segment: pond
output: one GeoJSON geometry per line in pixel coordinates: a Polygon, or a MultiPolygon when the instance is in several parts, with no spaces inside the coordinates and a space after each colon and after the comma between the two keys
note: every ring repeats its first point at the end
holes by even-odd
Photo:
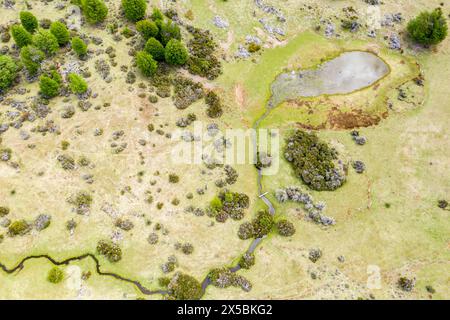
{"type": "Polygon", "coordinates": [[[381,59],[376,55],[368,52],[358,51],[346,52],[333,59],[326,62],[313,69],[294,71],[280,74],[271,85],[272,96],[269,102],[269,107],[274,107],[286,100],[295,99],[302,97],[313,97],[328,94],[347,94],[360,89],[370,86],[390,72],[389,66],[381,59]]]}

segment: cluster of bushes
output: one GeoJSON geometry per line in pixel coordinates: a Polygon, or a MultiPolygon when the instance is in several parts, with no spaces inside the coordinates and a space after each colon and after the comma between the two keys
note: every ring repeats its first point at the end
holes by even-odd
{"type": "Polygon", "coordinates": [[[170,299],[179,300],[199,300],[203,293],[201,283],[193,277],[189,275],[181,273],[176,273],[167,285],[168,290],[170,299]]]}
{"type": "Polygon", "coordinates": [[[122,256],[122,251],[120,247],[116,244],[111,241],[107,240],[100,240],[97,245],[97,252],[101,255],[105,256],[110,262],[117,262],[121,260],[122,256]]]}
{"type": "Polygon", "coordinates": [[[221,101],[219,96],[213,91],[209,91],[206,95],[205,98],[205,102],[208,106],[206,111],[207,115],[211,118],[216,118],[220,117],[223,113],[223,109],[221,101]]]}
{"type": "MultiPolygon", "coordinates": [[[[136,58],[137,65],[143,74],[149,77],[155,75],[158,63],[164,61],[169,64],[177,66],[184,65],[187,61],[189,55],[187,50],[181,42],[181,32],[179,26],[169,19],[165,19],[159,10],[155,8],[151,17],[152,20],[141,20],[145,14],[145,9],[143,16],[139,15],[131,14],[135,18],[129,19],[133,21],[137,21],[136,26],[137,31],[142,35],[146,42],[144,50],[137,53],[136,58]],[[134,20],[138,17],[138,20],[134,20]]],[[[138,7],[132,0],[128,5],[136,10],[138,7]]],[[[130,14],[135,11],[131,9],[130,14]]],[[[142,11],[140,9],[136,11],[142,11]]]]}
{"type": "Polygon", "coordinates": [[[250,291],[252,287],[251,283],[245,278],[232,272],[227,268],[217,268],[209,271],[208,277],[211,281],[211,284],[219,288],[226,288],[232,286],[241,288],[245,291],[250,291]]]}
{"type": "Polygon", "coordinates": [[[90,210],[93,199],[91,195],[87,192],[83,191],[78,193],[74,196],[69,198],[68,201],[71,204],[75,206],[75,209],[77,213],[82,215],[88,213],[90,210]]]}
{"type": "Polygon", "coordinates": [[[336,150],[329,147],[326,143],[319,141],[318,137],[314,134],[300,130],[296,130],[287,138],[284,152],[285,158],[290,162],[296,175],[303,180],[303,182],[313,189],[318,191],[327,190],[331,191],[337,189],[345,182],[346,176],[346,169],[343,165],[338,166],[334,163],[338,158],[338,154],[336,150]]]}
{"type": "Polygon", "coordinates": [[[228,218],[232,218],[234,220],[240,220],[244,217],[245,211],[249,206],[249,198],[245,193],[232,192],[227,190],[223,190],[215,197],[211,201],[208,210],[208,214],[213,217],[219,222],[225,222],[228,218]]]}
{"type": "Polygon", "coordinates": [[[195,82],[191,79],[182,76],[178,76],[173,79],[174,91],[174,95],[173,99],[174,101],[174,105],[179,109],[185,109],[195,102],[200,99],[204,96],[203,86],[201,83],[195,82]]]}
{"type": "Polygon", "coordinates": [[[257,213],[256,219],[255,217],[251,222],[246,222],[241,225],[238,232],[238,235],[240,239],[244,240],[252,238],[260,238],[268,234],[276,227],[277,232],[282,236],[292,236],[295,232],[295,228],[293,224],[285,219],[275,222],[273,217],[267,210],[262,210],[257,213]]]}
{"type": "Polygon", "coordinates": [[[221,73],[221,63],[216,56],[217,45],[213,38],[212,34],[207,30],[203,30],[190,26],[186,29],[193,37],[188,41],[187,45],[191,54],[187,62],[188,69],[190,73],[202,76],[212,80],[218,77],[221,73]]]}

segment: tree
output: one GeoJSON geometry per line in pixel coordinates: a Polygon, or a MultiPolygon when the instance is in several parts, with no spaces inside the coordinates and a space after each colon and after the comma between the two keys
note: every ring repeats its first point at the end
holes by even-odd
{"type": "Polygon", "coordinates": [[[171,39],[167,44],[165,50],[165,59],[167,63],[175,65],[181,65],[185,64],[188,58],[188,53],[186,49],[182,43],[178,40],[174,39],[171,39]]]}
{"type": "Polygon", "coordinates": [[[33,33],[37,29],[38,25],[38,20],[31,12],[23,11],[19,13],[20,19],[22,25],[28,32],[33,33]]]}
{"type": "Polygon", "coordinates": [[[78,37],[74,37],[71,42],[71,43],[72,48],[78,56],[79,57],[85,56],[87,52],[87,46],[83,40],[78,37]]]}
{"type": "Polygon", "coordinates": [[[36,47],[42,51],[48,56],[53,55],[59,48],[59,46],[57,38],[50,31],[42,29],[39,29],[37,33],[33,36],[33,43],[36,47]]]}
{"type": "Polygon", "coordinates": [[[159,30],[155,22],[147,20],[142,20],[137,22],[136,27],[137,31],[141,33],[144,39],[147,40],[152,37],[156,37],[158,35],[159,31],[159,30]]]}
{"type": "Polygon", "coordinates": [[[172,297],[177,300],[197,300],[201,298],[202,294],[202,287],[199,281],[193,277],[187,274],[177,273],[173,278],[168,285],[169,292],[172,297]]]}
{"type": "Polygon", "coordinates": [[[18,68],[16,64],[11,57],[4,55],[0,55],[0,91],[3,91],[9,87],[10,87],[17,74],[17,70],[18,68]]]}
{"type": "Polygon", "coordinates": [[[32,43],[32,35],[21,25],[15,25],[11,27],[11,33],[14,40],[16,44],[19,48],[21,48],[32,43]]]}
{"type": "Polygon", "coordinates": [[[151,19],[154,21],[162,20],[164,19],[164,15],[162,13],[159,9],[155,7],[152,12],[151,19]]]}
{"type": "Polygon", "coordinates": [[[39,69],[42,61],[45,59],[45,55],[42,51],[35,47],[31,45],[29,45],[21,49],[20,56],[22,64],[24,65],[28,72],[31,76],[35,75],[39,69]]]}
{"type": "Polygon", "coordinates": [[[82,0],[81,5],[82,9],[87,21],[92,24],[97,24],[95,23],[103,22],[107,16],[108,12],[108,9],[106,5],[103,0],[82,0]]]}
{"type": "Polygon", "coordinates": [[[58,21],[56,21],[51,24],[50,28],[50,32],[55,36],[57,40],[59,45],[62,46],[66,44],[70,41],[70,35],[66,25],[58,21]]]}
{"type": "Polygon", "coordinates": [[[74,94],[82,94],[86,92],[88,88],[86,81],[76,74],[72,73],[68,74],[69,86],[71,90],[74,94]]]}
{"type": "Polygon", "coordinates": [[[162,44],[165,45],[172,39],[175,39],[180,40],[181,38],[181,32],[179,26],[172,21],[173,20],[169,20],[165,23],[161,23],[159,35],[159,38],[162,44]]]}
{"type": "Polygon", "coordinates": [[[425,11],[421,13],[415,18],[410,21],[407,26],[407,30],[412,39],[421,44],[426,46],[431,45],[435,45],[441,42],[446,38],[448,31],[448,27],[445,18],[442,14],[442,10],[439,8],[431,12],[425,11]]]}
{"type": "Polygon", "coordinates": [[[52,98],[58,95],[59,93],[60,87],[60,83],[56,80],[51,77],[46,75],[42,75],[40,78],[40,84],[39,82],[40,90],[41,94],[46,98],[52,98]]]}
{"type": "Polygon", "coordinates": [[[146,42],[145,47],[146,48],[144,48],[146,52],[152,55],[155,60],[159,61],[163,61],[165,58],[165,50],[161,43],[156,39],[152,37],[146,42]]]}
{"type": "Polygon", "coordinates": [[[137,53],[136,57],[136,61],[137,65],[140,70],[145,76],[150,77],[155,74],[158,66],[157,62],[153,59],[152,55],[144,51],[141,51],[137,53]]]}
{"type": "Polygon", "coordinates": [[[145,0],[122,0],[122,7],[126,18],[131,21],[135,22],[143,19],[145,15],[147,5],[145,0]]]}

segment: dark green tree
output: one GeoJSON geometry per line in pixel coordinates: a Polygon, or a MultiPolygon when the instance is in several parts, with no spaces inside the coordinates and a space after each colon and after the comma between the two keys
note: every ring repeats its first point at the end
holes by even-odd
{"type": "Polygon", "coordinates": [[[30,75],[32,76],[36,74],[40,67],[41,63],[45,58],[45,54],[41,50],[31,45],[29,45],[21,49],[20,55],[21,61],[24,66],[27,70],[30,75]]]}
{"type": "Polygon", "coordinates": [[[55,36],[57,40],[59,45],[62,46],[66,44],[70,41],[70,34],[66,26],[66,25],[59,21],[56,21],[51,24],[50,28],[50,32],[55,36]]]}
{"type": "Polygon", "coordinates": [[[36,47],[42,51],[48,56],[50,56],[56,53],[59,48],[58,40],[57,39],[50,31],[42,29],[39,29],[37,33],[33,35],[33,43],[36,47]]]}
{"type": "Polygon", "coordinates": [[[161,11],[157,8],[155,6],[155,9],[154,7],[151,15],[151,19],[154,21],[156,21],[160,20],[160,21],[164,20],[164,16],[161,11]]]}
{"type": "Polygon", "coordinates": [[[165,59],[167,63],[174,65],[181,65],[185,64],[188,58],[188,54],[187,50],[184,46],[180,41],[175,39],[171,39],[167,44],[165,50],[165,59]]]}
{"type": "Polygon", "coordinates": [[[122,0],[122,7],[126,18],[131,21],[135,22],[141,20],[145,17],[147,4],[145,0],[122,0]]]}
{"type": "Polygon", "coordinates": [[[68,75],[69,85],[69,86],[71,90],[74,94],[82,94],[86,92],[88,88],[86,81],[78,75],[73,73],[72,73],[68,75]]]}
{"type": "Polygon", "coordinates": [[[171,39],[175,39],[180,40],[181,38],[181,32],[179,26],[172,21],[173,20],[169,20],[166,22],[161,24],[160,28],[159,37],[160,42],[165,46],[171,39]]]}
{"type": "Polygon", "coordinates": [[[149,38],[145,45],[145,51],[152,55],[155,60],[160,61],[164,61],[165,57],[165,50],[161,43],[156,39],[152,37],[150,38],[149,38]]]}
{"type": "Polygon", "coordinates": [[[12,58],[8,56],[4,55],[0,55],[0,91],[3,91],[11,86],[17,74],[18,67],[12,58]]]}
{"type": "Polygon", "coordinates": [[[39,82],[40,90],[41,94],[46,98],[52,98],[58,95],[59,93],[60,88],[60,84],[58,81],[47,75],[42,75],[40,78],[40,84],[39,82]]]}
{"type": "Polygon", "coordinates": [[[36,17],[30,12],[26,11],[22,11],[19,15],[20,15],[20,20],[22,25],[28,32],[32,33],[37,29],[38,25],[38,21],[36,17]]]}
{"type": "Polygon", "coordinates": [[[157,70],[158,64],[154,59],[151,54],[148,53],[144,51],[141,51],[137,53],[136,57],[136,61],[137,65],[140,70],[145,76],[149,77],[153,76],[156,72],[157,70]]]}
{"type": "Polygon", "coordinates": [[[412,39],[421,44],[426,46],[431,45],[435,45],[441,42],[446,38],[448,31],[448,27],[445,18],[442,13],[442,10],[439,8],[431,12],[425,11],[421,13],[415,18],[410,21],[407,26],[407,30],[412,39]]]}
{"type": "Polygon", "coordinates": [[[147,20],[141,20],[136,23],[136,27],[137,31],[141,33],[144,39],[147,40],[152,37],[156,37],[158,35],[159,31],[159,30],[155,22],[147,20]]]}
{"type": "Polygon", "coordinates": [[[32,43],[32,35],[21,25],[15,25],[11,27],[11,33],[14,40],[16,44],[19,48],[21,48],[28,45],[32,43]]]}
{"type": "Polygon", "coordinates": [[[200,282],[193,277],[187,274],[177,273],[173,278],[168,285],[170,295],[173,299],[180,300],[197,300],[201,298],[202,294],[202,288],[200,282]]]}
{"type": "Polygon", "coordinates": [[[81,5],[83,12],[84,15],[89,23],[94,24],[99,23],[104,21],[107,16],[108,12],[108,8],[104,2],[103,0],[81,0],[81,5]]]}
{"type": "Polygon", "coordinates": [[[78,37],[74,37],[71,42],[72,50],[73,48],[74,52],[79,56],[77,57],[82,57],[86,55],[87,51],[87,46],[85,42],[81,39],[78,37]]]}

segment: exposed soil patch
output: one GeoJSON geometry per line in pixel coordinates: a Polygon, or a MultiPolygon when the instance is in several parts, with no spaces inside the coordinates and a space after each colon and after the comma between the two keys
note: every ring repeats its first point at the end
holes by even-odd
{"type": "Polygon", "coordinates": [[[350,112],[343,112],[335,108],[333,108],[328,115],[328,122],[330,127],[334,129],[351,129],[361,127],[368,127],[373,125],[377,125],[380,121],[381,117],[374,115],[367,114],[362,111],[357,109],[350,112]]]}
{"type": "Polygon", "coordinates": [[[235,87],[235,100],[237,104],[241,107],[244,107],[245,103],[245,93],[244,88],[242,84],[238,83],[235,87]]]}

